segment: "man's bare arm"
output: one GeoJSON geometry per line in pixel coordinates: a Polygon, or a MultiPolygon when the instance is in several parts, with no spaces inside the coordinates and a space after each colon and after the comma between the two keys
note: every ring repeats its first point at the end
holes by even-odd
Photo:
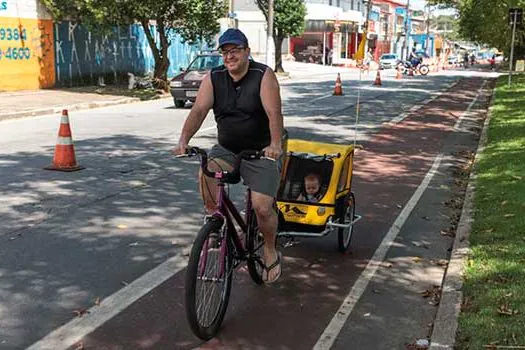
{"type": "Polygon", "coordinates": [[[191,139],[200,128],[209,111],[213,106],[214,97],[213,90],[213,86],[211,80],[211,73],[208,73],[202,81],[194,104],[183,126],[179,140],[179,145],[174,151],[177,153],[184,153],[186,147],[191,139]]]}
{"type": "Polygon", "coordinates": [[[269,125],[271,137],[271,143],[265,153],[269,157],[277,159],[282,154],[282,149],[283,115],[282,117],[281,106],[280,87],[274,72],[270,69],[267,69],[263,77],[261,84],[261,90],[260,95],[262,104],[269,119],[269,125]]]}

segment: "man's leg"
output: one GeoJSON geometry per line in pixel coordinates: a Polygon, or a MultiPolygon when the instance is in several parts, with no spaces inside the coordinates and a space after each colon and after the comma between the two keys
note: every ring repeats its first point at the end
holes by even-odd
{"type": "MultiPolygon", "coordinates": [[[[278,221],[277,214],[274,208],[274,198],[264,194],[252,191],[252,204],[257,217],[259,228],[264,237],[265,244],[264,245],[264,262],[267,267],[270,266],[276,262],[278,258],[278,254],[276,248],[276,236],[278,221]]],[[[272,282],[278,277],[281,272],[281,267],[280,264],[269,271],[266,280],[272,282]]]]}

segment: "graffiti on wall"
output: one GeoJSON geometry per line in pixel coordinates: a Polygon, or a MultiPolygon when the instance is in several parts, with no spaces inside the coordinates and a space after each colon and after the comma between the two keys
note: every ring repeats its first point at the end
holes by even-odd
{"type": "MultiPolygon", "coordinates": [[[[125,81],[129,72],[137,75],[143,75],[153,72],[154,66],[154,58],[141,25],[137,24],[116,27],[108,34],[98,34],[90,32],[86,27],[73,22],[64,22],[55,24],[55,54],[56,82],[57,86],[70,86],[96,84],[100,77],[104,77],[105,82],[110,84],[125,81]]],[[[173,32],[169,37],[172,43],[169,50],[170,65],[168,75],[172,76],[176,74],[181,66],[188,66],[189,60],[194,57],[199,47],[181,43],[181,39],[173,32]]],[[[150,30],[153,35],[158,35],[152,25],[150,30]]]]}
{"type": "Polygon", "coordinates": [[[0,17],[0,90],[9,90],[32,89],[44,88],[53,86],[55,81],[54,70],[54,60],[52,36],[52,22],[48,20],[14,18],[0,17]]]}

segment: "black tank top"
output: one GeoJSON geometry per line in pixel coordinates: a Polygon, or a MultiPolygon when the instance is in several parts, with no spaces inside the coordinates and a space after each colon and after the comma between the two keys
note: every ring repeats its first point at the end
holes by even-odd
{"type": "Polygon", "coordinates": [[[261,150],[270,144],[271,140],[268,117],[262,105],[260,94],[261,81],[268,66],[250,60],[248,72],[240,81],[234,82],[224,65],[212,69],[211,73],[214,95],[213,109],[218,128],[218,141],[221,146],[235,153],[250,149],[261,150]]]}

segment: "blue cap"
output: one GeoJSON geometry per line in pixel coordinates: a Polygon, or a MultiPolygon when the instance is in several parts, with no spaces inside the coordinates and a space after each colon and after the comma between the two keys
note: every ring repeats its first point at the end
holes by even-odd
{"type": "Polygon", "coordinates": [[[244,34],[243,32],[238,29],[234,28],[229,28],[221,35],[219,39],[219,43],[218,47],[220,48],[225,45],[228,44],[232,44],[240,46],[248,47],[248,40],[244,34]]]}

